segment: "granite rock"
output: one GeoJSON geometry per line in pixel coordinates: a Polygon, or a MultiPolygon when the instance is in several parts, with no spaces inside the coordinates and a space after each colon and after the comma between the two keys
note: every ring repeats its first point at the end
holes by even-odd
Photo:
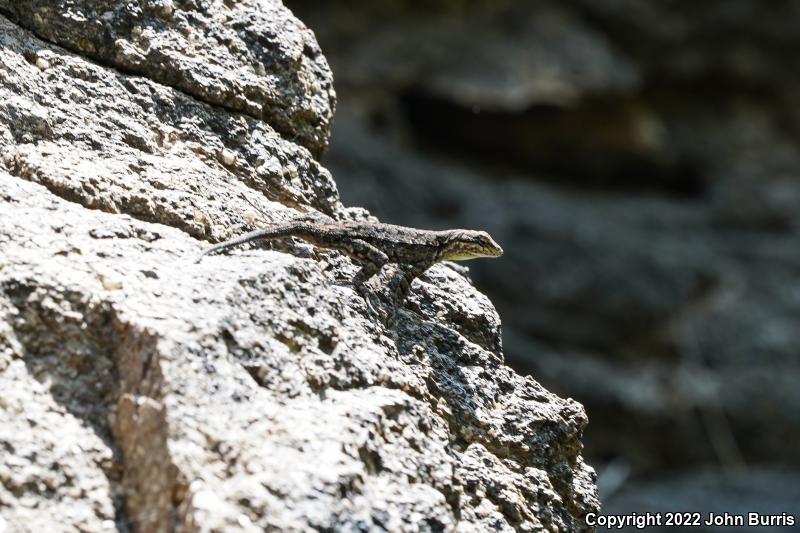
{"type": "Polygon", "coordinates": [[[335,103],[331,72],[314,36],[279,0],[222,2],[155,0],[131,3],[102,0],[61,1],[41,0],[1,0],[0,11],[44,40],[93,59],[110,68],[144,76],[159,84],[177,89],[203,102],[264,121],[278,132],[319,156],[327,145],[335,103]]]}

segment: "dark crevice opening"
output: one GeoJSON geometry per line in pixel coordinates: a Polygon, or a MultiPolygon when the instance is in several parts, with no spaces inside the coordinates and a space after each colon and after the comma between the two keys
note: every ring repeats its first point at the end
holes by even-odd
{"type": "Polygon", "coordinates": [[[605,189],[638,192],[651,192],[689,199],[703,197],[708,189],[704,170],[698,160],[688,155],[673,153],[649,131],[649,110],[623,96],[605,96],[589,97],[570,107],[551,105],[536,105],[520,112],[488,111],[476,106],[469,108],[419,89],[410,89],[399,96],[416,142],[422,150],[442,152],[477,164],[502,169],[506,175],[531,174],[569,186],[591,189],[605,189]]]}

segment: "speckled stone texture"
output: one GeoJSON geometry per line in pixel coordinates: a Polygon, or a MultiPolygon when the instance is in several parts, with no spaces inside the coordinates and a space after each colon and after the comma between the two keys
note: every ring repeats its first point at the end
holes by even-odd
{"type": "Polygon", "coordinates": [[[148,0],[133,2],[94,0],[0,0],[0,11],[47,41],[94,59],[113,69],[143,75],[158,83],[175,88],[210,104],[267,121],[279,132],[319,156],[327,145],[335,103],[331,72],[312,33],[277,0],[148,0]]]}
{"type": "MultiPolygon", "coordinates": [[[[210,97],[216,84],[228,84],[227,72],[245,72],[253,66],[243,57],[262,54],[272,87],[288,87],[325,63],[309,33],[274,2],[206,3],[139,3],[148,18],[136,30],[126,6],[106,12],[102,2],[50,3],[0,2],[0,9],[15,19],[0,18],[0,502],[0,531],[585,531],[584,514],[598,509],[593,470],[583,462],[581,439],[588,420],[580,403],[557,397],[503,364],[499,318],[490,301],[473,287],[463,269],[440,263],[413,284],[412,295],[388,325],[378,321],[349,281],[358,267],[337,253],[310,250],[297,243],[194,260],[210,243],[268,221],[284,220],[312,209],[339,218],[367,217],[363,210],[342,207],[331,175],[313,158],[325,139],[300,126],[291,139],[281,118],[210,97]],[[219,71],[219,50],[200,38],[191,63],[174,55],[166,44],[183,38],[175,19],[211,10],[204,33],[242,53],[225,57],[233,66],[219,71]],[[116,42],[134,33],[152,40],[150,50],[126,64],[118,55],[138,45],[116,42]],[[284,66],[286,51],[270,42],[303,43],[297,71],[284,66]],[[254,10],[235,42],[223,37],[246,6],[254,10]],[[69,37],[72,23],[87,27],[81,38],[69,37]]],[[[279,110],[318,109],[317,95],[289,89],[269,105],[279,110]]],[[[392,305],[384,295],[387,272],[371,286],[381,307],[392,305]]],[[[225,90],[238,91],[236,77],[225,90]]]]}

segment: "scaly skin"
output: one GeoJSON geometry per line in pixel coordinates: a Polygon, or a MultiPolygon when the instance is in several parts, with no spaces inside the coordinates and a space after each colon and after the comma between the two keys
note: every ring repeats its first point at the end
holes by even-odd
{"type": "Polygon", "coordinates": [[[386,263],[395,263],[401,265],[403,274],[399,289],[401,300],[405,297],[413,280],[435,263],[446,260],[457,261],[485,257],[497,257],[503,254],[501,247],[485,232],[459,229],[439,231],[430,231],[388,224],[365,222],[341,222],[329,220],[317,220],[305,218],[256,230],[213,246],[204,252],[202,256],[222,251],[244,243],[262,240],[271,240],[289,237],[297,237],[317,247],[336,250],[345,254],[362,266],[353,282],[361,285],[379,272],[386,263]]]}

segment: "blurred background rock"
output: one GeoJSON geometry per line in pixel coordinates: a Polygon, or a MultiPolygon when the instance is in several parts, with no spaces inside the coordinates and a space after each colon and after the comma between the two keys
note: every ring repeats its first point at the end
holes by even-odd
{"type": "Polygon", "coordinates": [[[582,401],[591,416],[585,451],[597,470],[605,512],[638,511],[797,512],[800,499],[800,110],[800,3],[789,1],[588,0],[548,2],[439,0],[327,1],[290,0],[287,4],[315,32],[334,72],[339,101],[331,148],[323,161],[333,173],[346,204],[366,206],[384,221],[429,228],[462,227],[488,229],[507,251],[504,259],[471,264],[475,282],[492,297],[502,316],[508,363],[556,392],[582,401]]]}

